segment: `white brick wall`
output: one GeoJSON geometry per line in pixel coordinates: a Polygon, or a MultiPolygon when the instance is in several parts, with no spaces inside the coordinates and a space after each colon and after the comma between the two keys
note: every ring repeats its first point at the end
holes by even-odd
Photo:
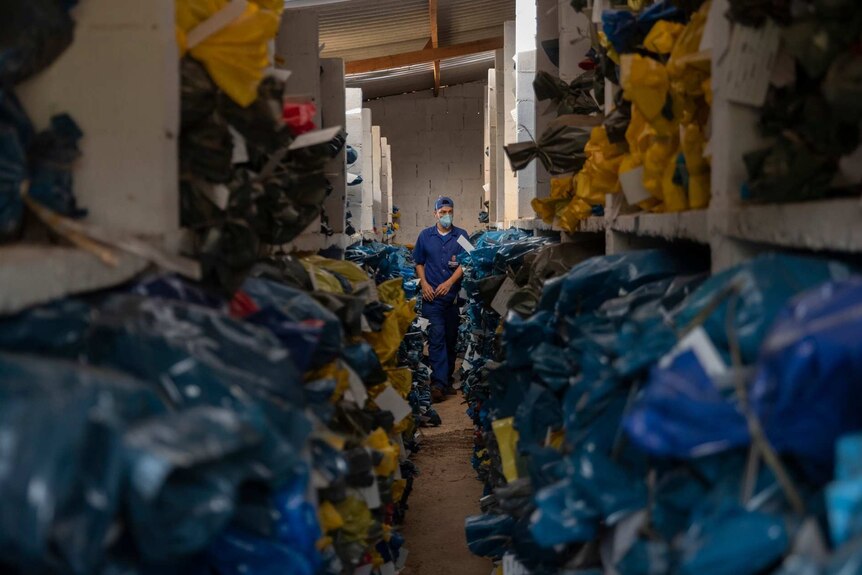
{"type": "Polygon", "coordinates": [[[365,107],[372,110],[375,124],[379,125],[392,149],[393,189],[393,202],[401,212],[401,230],[396,238],[399,243],[413,243],[421,229],[433,224],[433,203],[439,195],[451,196],[456,205],[456,225],[472,232],[479,228],[478,213],[482,209],[484,174],[484,103],[486,81],[443,88],[439,97],[435,99],[431,91],[395,96],[366,102],[365,107]]]}

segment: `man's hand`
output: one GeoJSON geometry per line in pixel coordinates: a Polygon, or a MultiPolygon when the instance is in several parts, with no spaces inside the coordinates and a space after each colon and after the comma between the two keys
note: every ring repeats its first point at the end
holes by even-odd
{"type": "Polygon", "coordinates": [[[434,293],[435,296],[440,297],[445,296],[449,293],[452,284],[448,281],[445,281],[438,286],[434,293]]]}
{"type": "Polygon", "coordinates": [[[427,281],[421,281],[421,287],[422,291],[423,299],[427,301],[432,301],[435,297],[435,291],[430,285],[427,281]]]}

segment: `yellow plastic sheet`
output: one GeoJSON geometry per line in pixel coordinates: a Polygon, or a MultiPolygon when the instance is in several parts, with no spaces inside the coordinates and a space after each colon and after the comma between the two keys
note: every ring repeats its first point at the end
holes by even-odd
{"type": "Polygon", "coordinates": [[[264,9],[272,11],[278,14],[282,13],[284,9],[284,0],[250,0],[259,6],[264,9]]]}
{"type": "Polygon", "coordinates": [[[703,209],[707,207],[710,201],[711,193],[711,187],[710,166],[704,157],[705,139],[703,132],[696,123],[683,128],[682,132],[681,149],[684,156],[689,177],[688,196],[690,207],[694,209],[703,209]]]}
{"type": "Polygon", "coordinates": [[[330,533],[342,528],[345,524],[344,520],[336,508],[328,501],[322,501],[318,507],[318,516],[322,531],[325,533],[330,533]]]}
{"type": "Polygon", "coordinates": [[[552,177],[551,182],[551,192],[549,198],[535,198],[531,201],[531,205],[536,213],[545,223],[552,224],[560,212],[571,200],[574,195],[574,178],[570,175],[552,177]]]}
{"type": "Polygon", "coordinates": [[[669,88],[669,82],[667,70],[661,63],[653,59],[636,54],[624,54],[621,59],[621,85],[624,91],[624,97],[632,102],[650,123],[657,121],[661,117],[662,111],[666,105],[669,88]]]}
{"type": "Polygon", "coordinates": [[[345,369],[339,360],[331,363],[317,370],[306,374],[305,381],[307,382],[324,379],[332,379],[336,381],[336,387],[330,400],[333,404],[339,402],[349,387],[349,372],[345,369]]]}
{"type": "Polygon", "coordinates": [[[407,399],[407,398],[412,390],[412,371],[408,368],[391,368],[386,370],[389,382],[402,398],[407,399]]]}
{"type": "Polygon", "coordinates": [[[368,436],[365,443],[366,446],[382,454],[382,461],[375,468],[376,475],[383,477],[388,477],[394,474],[400,464],[399,459],[399,448],[391,442],[387,434],[382,428],[379,428],[368,436]]]}
{"type": "Polygon", "coordinates": [[[514,427],[514,418],[508,418],[496,420],[492,423],[502,462],[502,470],[507,482],[513,482],[519,478],[517,455],[517,446],[519,435],[517,431],[514,427]]]}
{"type": "Polygon", "coordinates": [[[374,520],[367,504],[363,501],[354,497],[348,497],[334,506],[343,520],[342,533],[347,541],[365,541],[368,537],[369,532],[374,524],[374,520]]]}
{"type": "Polygon", "coordinates": [[[620,192],[619,169],[626,151],[621,145],[610,143],[604,126],[599,126],[592,130],[590,139],[585,148],[587,158],[583,170],[578,174],[576,195],[590,205],[605,205],[605,195],[620,192]]]}
{"type": "Polygon", "coordinates": [[[315,289],[329,293],[344,294],[344,288],[339,280],[325,269],[305,260],[300,260],[306,271],[312,278],[315,289]]]}
{"type": "Polygon", "coordinates": [[[393,366],[397,359],[397,352],[403,338],[416,316],[414,300],[407,301],[404,294],[401,279],[397,278],[378,285],[378,292],[380,301],[393,307],[393,311],[387,315],[379,332],[364,333],[365,339],[375,350],[383,366],[393,366]]]}
{"type": "Polygon", "coordinates": [[[700,52],[700,46],[705,28],[710,7],[710,2],[705,2],[703,6],[694,14],[691,21],[685,28],[674,46],[667,64],[667,70],[668,76],[675,92],[690,97],[704,96],[704,81],[710,77],[711,71],[711,60],[709,52],[700,52]]]}
{"type": "Polygon", "coordinates": [[[313,267],[336,273],[345,278],[353,285],[361,284],[369,281],[369,277],[367,273],[362,270],[362,268],[355,263],[343,260],[337,260],[326,258],[319,256],[309,256],[302,258],[304,266],[307,264],[313,267]]]}
{"type": "MultiPolygon", "coordinates": [[[[261,8],[257,3],[248,3],[242,15],[195,46],[189,48],[187,34],[228,5],[229,0],[177,0],[175,6],[177,37],[181,56],[189,54],[204,65],[215,83],[233,100],[242,107],[248,106],[257,99],[258,88],[265,71],[270,65],[268,44],[276,35],[280,22],[278,12],[261,8]]],[[[261,3],[270,4],[275,0],[261,0],[261,3]]]]}
{"type": "Polygon", "coordinates": [[[670,54],[674,47],[678,39],[686,27],[684,24],[667,21],[660,21],[655,24],[647,35],[644,41],[644,47],[651,52],[658,54],[670,54]]]}
{"type": "Polygon", "coordinates": [[[583,220],[589,218],[592,214],[592,208],[589,204],[579,197],[575,197],[558,213],[557,220],[560,228],[569,233],[576,233],[579,223],[583,220]]]}

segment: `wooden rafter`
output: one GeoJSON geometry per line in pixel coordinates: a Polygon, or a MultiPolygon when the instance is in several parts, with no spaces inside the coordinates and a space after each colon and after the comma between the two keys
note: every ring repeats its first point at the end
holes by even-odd
{"type": "MultiPolygon", "coordinates": [[[[439,48],[438,10],[438,0],[429,0],[429,11],[431,40],[431,49],[439,48]]],[[[435,60],[433,64],[434,84],[434,90],[433,92],[435,97],[439,96],[441,80],[440,75],[440,60],[435,60]]]]}
{"type": "Polygon", "coordinates": [[[499,50],[503,48],[504,41],[502,37],[497,37],[449,46],[433,48],[387,56],[346,62],[345,66],[347,74],[355,74],[371,72],[427,63],[466,56],[479,53],[499,50]]]}

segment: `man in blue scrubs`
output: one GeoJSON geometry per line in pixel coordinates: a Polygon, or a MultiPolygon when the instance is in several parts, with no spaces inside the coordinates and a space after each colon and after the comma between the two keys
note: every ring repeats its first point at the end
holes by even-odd
{"type": "Polygon", "coordinates": [[[469,238],[466,231],[453,225],[454,203],[449,197],[440,197],[435,204],[436,225],[421,231],[415,245],[414,258],[423,296],[422,315],[430,321],[429,332],[429,355],[432,373],[432,397],[435,402],[443,401],[446,395],[455,395],[452,387],[460,317],[458,300],[463,272],[456,258],[464,249],[458,242],[459,237],[469,238]]]}

